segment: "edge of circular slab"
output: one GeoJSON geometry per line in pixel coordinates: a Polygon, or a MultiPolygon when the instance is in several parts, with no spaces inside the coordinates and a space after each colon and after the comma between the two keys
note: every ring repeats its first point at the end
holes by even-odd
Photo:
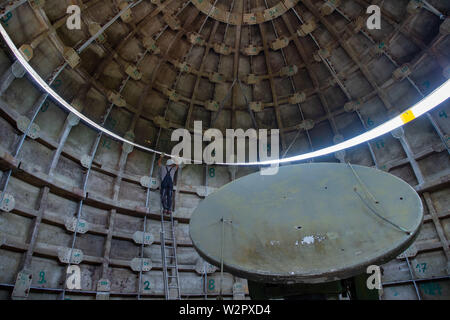
{"type": "Polygon", "coordinates": [[[189,232],[194,247],[205,260],[220,268],[221,260],[222,229],[224,233],[223,263],[225,271],[247,279],[272,283],[318,283],[348,278],[366,271],[367,266],[384,263],[394,258],[408,248],[416,238],[423,220],[423,207],[419,196],[409,184],[391,174],[372,168],[354,165],[355,175],[348,164],[332,163],[311,163],[279,167],[278,174],[271,176],[262,176],[259,172],[248,175],[227,184],[203,200],[193,212],[190,223],[189,232]],[[372,205],[390,221],[410,231],[409,235],[381,219],[370,210],[372,205]],[[360,183],[359,178],[379,203],[370,203],[370,197],[360,183]]]}

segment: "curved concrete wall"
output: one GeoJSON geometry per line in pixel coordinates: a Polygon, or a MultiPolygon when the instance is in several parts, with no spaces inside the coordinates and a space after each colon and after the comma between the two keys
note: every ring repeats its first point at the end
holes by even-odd
{"type": "MultiPolygon", "coordinates": [[[[387,27],[371,33],[369,39],[358,31],[354,32],[346,18],[357,18],[367,1],[346,1],[330,15],[321,15],[317,9],[322,1],[301,1],[284,15],[264,24],[231,26],[225,35],[225,23],[209,18],[202,32],[207,44],[194,47],[188,61],[193,71],[179,76],[175,65],[189,50],[188,32],[198,31],[206,16],[192,5],[173,0],[158,4],[145,0],[133,9],[133,23],[116,20],[106,32],[107,44],[92,43],[81,55],[81,64],[74,68],[66,66],[52,84],[56,91],[92,119],[118,134],[132,133],[138,143],[169,151],[171,130],[178,127],[192,128],[193,119],[211,123],[213,113],[206,108],[206,101],[225,96],[224,84],[211,82],[211,72],[223,73],[229,86],[233,77],[257,72],[263,81],[255,85],[243,84],[252,101],[263,101],[264,110],[253,114],[261,126],[281,128],[282,152],[292,143],[288,154],[296,154],[331,145],[335,136],[351,137],[387,119],[390,114],[403,110],[420,99],[420,93],[426,94],[443,82],[448,68],[450,42],[442,21],[422,9],[406,15],[407,1],[387,1],[382,13],[387,27]],[[328,61],[337,73],[314,60],[315,48],[311,39],[294,33],[300,25],[293,10],[305,19],[314,16],[320,27],[313,35],[333,52],[328,61]],[[140,43],[144,35],[162,32],[157,42],[163,55],[145,54],[140,43]],[[180,13],[181,30],[164,29],[166,9],[180,13]],[[138,60],[144,81],[130,80],[123,67],[138,60]],[[235,50],[229,55],[210,51],[212,44],[221,39],[235,50]],[[127,106],[119,108],[108,100],[108,92],[121,90],[127,106]],[[280,51],[270,49],[269,44],[282,34],[289,38],[289,45],[280,51]],[[240,50],[253,42],[259,42],[262,53],[251,58],[240,50]],[[280,76],[284,56],[288,65],[296,65],[299,70],[293,77],[280,76]],[[395,80],[394,71],[407,62],[412,72],[409,78],[395,80]],[[383,39],[389,43],[387,54],[374,54],[371,39],[378,43],[383,39]],[[163,89],[172,86],[176,79],[181,79],[174,88],[183,98],[174,103],[163,89]],[[306,91],[306,101],[292,105],[288,99],[297,91],[306,91]],[[304,119],[314,120],[313,128],[301,127],[304,119]],[[348,96],[361,99],[357,106],[350,104],[348,96]],[[164,116],[167,123],[158,122],[157,116],[164,116]],[[121,57],[111,59],[117,51],[121,57]],[[236,58],[242,62],[236,69],[236,58]]],[[[102,299],[109,292],[111,299],[164,298],[160,240],[159,190],[141,186],[141,176],[157,175],[152,168],[153,156],[137,149],[130,150],[73,118],[44,96],[27,76],[22,76],[7,48],[3,47],[0,56],[0,170],[0,191],[5,191],[8,202],[0,213],[0,297],[5,299],[27,295],[29,299],[68,299],[102,299]],[[81,290],[64,290],[67,264],[64,260],[63,248],[81,249],[81,290]],[[151,272],[132,271],[131,261],[142,256],[152,261],[151,272]],[[152,245],[143,246],[133,240],[133,233],[145,230],[155,238],[152,245]],[[87,230],[69,230],[78,213],[87,230]],[[23,129],[35,115],[34,125],[22,145],[23,129]],[[32,276],[29,293],[17,276],[32,276]],[[104,279],[110,281],[110,291],[100,288],[104,279]]],[[[423,299],[450,299],[449,264],[449,240],[450,235],[449,194],[450,161],[447,147],[450,110],[448,102],[430,114],[405,126],[403,136],[388,136],[348,150],[341,160],[386,170],[410,183],[423,197],[426,218],[421,234],[409,253],[383,266],[384,298],[393,299],[423,299]]],[[[227,167],[187,165],[181,170],[177,178],[175,201],[177,250],[182,298],[215,298],[219,293],[220,271],[204,276],[196,271],[196,265],[203,262],[192,247],[188,232],[189,216],[204,196],[206,185],[212,190],[257,169],[239,168],[234,175],[227,167]]],[[[45,80],[61,68],[65,60],[60,51],[61,43],[77,48],[89,38],[88,21],[83,21],[83,30],[72,33],[60,22],[65,15],[65,6],[58,1],[47,1],[42,10],[25,3],[3,18],[3,24],[18,47],[35,42],[31,64],[45,80]],[[51,25],[56,28],[56,33],[43,34],[51,25]]],[[[243,98],[233,89],[232,98],[217,120],[216,128],[250,128],[252,123],[243,98]]],[[[90,0],[86,11],[95,22],[105,25],[118,11],[114,3],[90,0]]],[[[245,281],[225,273],[223,291],[225,298],[241,298],[248,294],[245,281]]],[[[316,161],[340,161],[331,154],[316,161]]]]}

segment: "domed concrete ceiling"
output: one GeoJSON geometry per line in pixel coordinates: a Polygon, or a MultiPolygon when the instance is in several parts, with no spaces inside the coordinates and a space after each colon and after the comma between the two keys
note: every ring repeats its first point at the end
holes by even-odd
{"type": "MultiPolygon", "coordinates": [[[[170,141],[173,130],[183,128],[193,131],[195,121],[201,121],[203,129],[218,128],[225,134],[226,129],[280,129],[280,156],[292,156],[329,146],[372,129],[407,109],[445,82],[450,77],[450,20],[446,18],[450,5],[448,1],[284,0],[137,0],[133,1],[73,0],[16,0],[0,3],[2,26],[29,64],[61,97],[89,119],[118,135],[145,147],[169,153],[176,142],[170,141]],[[380,7],[381,27],[373,29],[370,24],[376,12],[366,13],[371,4],[380,7]],[[80,28],[75,25],[79,8],[80,28]]],[[[7,44],[3,41],[0,57],[0,170],[1,211],[0,216],[0,298],[40,299],[216,298],[219,294],[230,299],[249,298],[247,281],[226,273],[222,282],[219,270],[203,261],[194,250],[189,235],[188,225],[191,213],[205,196],[232,180],[256,171],[259,167],[235,167],[187,164],[178,171],[176,183],[174,221],[161,224],[158,175],[154,155],[102,133],[59,106],[25,71],[7,44]],[[79,266],[81,278],[67,286],[69,266],[79,266]]],[[[431,112],[405,125],[403,129],[350,149],[312,161],[345,162],[374,167],[391,173],[411,184],[421,196],[425,210],[425,221],[418,239],[406,253],[383,266],[383,299],[450,299],[449,194],[450,163],[448,147],[450,107],[447,102],[431,112]]]]}

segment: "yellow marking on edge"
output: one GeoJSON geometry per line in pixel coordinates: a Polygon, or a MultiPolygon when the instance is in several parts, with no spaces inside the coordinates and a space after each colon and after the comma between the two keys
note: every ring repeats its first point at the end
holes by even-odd
{"type": "Polygon", "coordinates": [[[412,111],[410,110],[407,111],[400,115],[400,117],[404,124],[405,124],[415,119],[416,118],[412,111]]]}

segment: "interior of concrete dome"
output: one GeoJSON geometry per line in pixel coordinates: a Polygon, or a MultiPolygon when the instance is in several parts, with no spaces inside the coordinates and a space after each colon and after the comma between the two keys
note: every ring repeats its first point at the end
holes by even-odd
{"type": "MultiPolygon", "coordinates": [[[[1,24],[22,57],[65,101],[97,125],[139,146],[115,139],[70,113],[31,77],[4,38],[1,42],[0,65],[0,299],[252,299],[248,280],[206,262],[195,250],[188,230],[191,217],[197,206],[228,183],[258,172],[261,167],[181,163],[175,175],[172,214],[162,214],[158,165],[159,155],[138,146],[170,154],[177,141],[170,141],[174,129],[186,129],[193,134],[195,121],[201,121],[203,131],[216,127],[225,135],[226,129],[279,129],[279,157],[289,157],[325,148],[367,132],[404,112],[445,83],[450,77],[449,1],[367,0],[112,0],[0,0],[1,24]],[[371,4],[380,7],[381,28],[369,28],[371,4]],[[67,284],[70,266],[80,267],[79,286],[74,288],[67,284]],[[81,28],[68,28],[75,11],[68,12],[69,5],[80,9],[81,28]]],[[[409,184],[422,200],[424,218],[419,234],[409,249],[381,266],[382,290],[376,291],[379,299],[427,300],[450,299],[449,131],[450,104],[446,102],[396,131],[339,152],[281,166],[303,163],[342,163],[369,167],[394,175],[409,184]]],[[[314,289],[304,293],[299,287],[263,298],[302,297],[316,293],[314,289]]],[[[333,292],[335,299],[350,299],[344,292],[333,292]]]]}

